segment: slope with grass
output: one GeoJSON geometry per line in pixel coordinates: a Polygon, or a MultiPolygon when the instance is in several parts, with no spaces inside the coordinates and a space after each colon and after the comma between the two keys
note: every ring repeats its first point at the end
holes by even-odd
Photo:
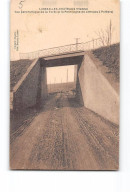
{"type": "Polygon", "coordinates": [[[89,54],[97,66],[101,71],[103,74],[108,80],[117,92],[119,93],[119,89],[120,71],[120,45],[119,43],[109,46],[100,48],[95,50],[89,54]]]}
{"type": "Polygon", "coordinates": [[[30,65],[31,65],[32,61],[33,60],[19,60],[17,61],[11,61],[10,64],[10,91],[14,90],[13,89],[13,88],[22,77],[25,73],[30,65]]]}

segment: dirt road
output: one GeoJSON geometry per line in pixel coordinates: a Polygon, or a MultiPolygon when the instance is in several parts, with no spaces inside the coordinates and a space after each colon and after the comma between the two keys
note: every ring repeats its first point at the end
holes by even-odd
{"type": "Polygon", "coordinates": [[[15,131],[11,131],[10,161],[11,169],[32,169],[55,170],[114,170],[118,169],[118,141],[119,137],[118,132],[118,126],[106,120],[100,116],[93,112],[80,105],[72,98],[68,98],[66,94],[62,95],[58,94],[57,95],[51,96],[41,110],[37,114],[36,111],[30,119],[28,123],[26,122],[22,123],[15,131]]]}

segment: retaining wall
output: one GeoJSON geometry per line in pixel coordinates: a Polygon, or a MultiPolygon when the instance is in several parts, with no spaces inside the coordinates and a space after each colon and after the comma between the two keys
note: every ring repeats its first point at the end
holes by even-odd
{"type": "Polygon", "coordinates": [[[44,98],[47,94],[47,91],[45,90],[46,86],[46,78],[44,79],[44,83],[41,84],[42,79],[43,81],[43,76],[45,76],[45,71],[43,71],[43,67],[40,66],[40,60],[38,59],[36,60],[33,61],[33,62],[26,72],[14,88],[13,91],[13,109],[16,110],[23,109],[37,105],[41,100],[41,98],[43,98],[43,93],[45,93],[44,98]],[[44,84],[44,88],[43,86],[44,84]],[[41,89],[42,87],[42,91],[41,89]],[[41,95],[42,93],[42,96],[41,95]]]}
{"type": "Polygon", "coordinates": [[[102,74],[98,69],[90,57],[86,54],[85,54],[81,65],[78,73],[81,90],[84,104],[84,106],[88,108],[102,116],[111,121],[117,124],[119,124],[119,96],[109,82],[102,74]]]}

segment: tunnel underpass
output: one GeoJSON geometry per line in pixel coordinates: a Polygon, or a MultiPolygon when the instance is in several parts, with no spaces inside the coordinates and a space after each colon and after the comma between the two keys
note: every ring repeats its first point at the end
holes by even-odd
{"type": "Polygon", "coordinates": [[[117,97],[112,88],[91,59],[87,54],[80,53],[78,54],[48,57],[40,59],[36,59],[29,68],[21,81],[17,85],[14,91],[14,110],[11,116],[12,120],[11,125],[11,140],[10,155],[11,153],[10,163],[11,169],[32,169],[55,170],[118,170],[119,142],[119,126],[114,122],[117,121],[116,108],[118,102],[117,97]],[[73,74],[74,74],[72,82],[69,82],[69,73],[67,73],[67,68],[65,72],[65,79],[62,77],[60,68],[65,67],[75,66],[73,74]],[[53,80],[48,80],[51,75],[48,77],[47,70],[55,67],[60,70],[57,78],[52,69],[53,80]]]}
{"type": "Polygon", "coordinates": [[[50,94],[62,93],[62,95],[64,94],[71,96],[72,94],[72,98],[76,98],[75,99],[78,103],[83,105],[83,99],[80,84],[78,76],[78,72],[80,68],[83,58],[83,54],[78,54],[78,56],[76,55],[70,57],[70,56],[54,57],[47,57],[49,58],[40,59],[40,70],[41,68],[40,75],[40,80],[39,85],[40,83],[39,90],[39,96],[37,96],[37,101],[40,105],[41,100],[46,100],[50,94]]]}

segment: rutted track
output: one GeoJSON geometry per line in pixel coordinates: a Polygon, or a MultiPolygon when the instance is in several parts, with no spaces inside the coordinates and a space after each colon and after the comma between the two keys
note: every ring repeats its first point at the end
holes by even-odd
{"type": "Polygon", "coordinates": [[[112,126],[114,124],[110,123],[109,124],[109,129],[105,130],[106,125],[105,124],[101,125],[101,121],[97,120],[98,127],[97,129],[97,125],[94,124],[92,120],[91,123],[86,117],[88,112],[92,113],[91,112],[83,107],[81,108],[77,109],[71,109],[71,112],[72,114],[75,118],[76,119],[79,130],[84,136],[87,142],[88,144],[89,142],[89,148],[95,158],[95,161],[97,161],[100,167],[100,169],[108,169],[108,167],[112,167],[109,169],[113,169],[113,168],[117,169],[118,167],[118,148],[119,140],[118,136],[115,136],[112,131],[118,131],[118,127],[116,126],[112,126]],[[111,126],[113,127],[112,129],[111,126]]]}
{"type": "Polygon", "coordinates": [[[46,104],[43,108],[32,120],[26,128],[24,125],[24,130],[22,134],[18,134],[19,128],[16,132],[17,136],[15,136],[11,145],[11,169],[33,169],[56,170],[114,170],[118,169],[118,127],[110,122],[101,117],[89,110],[83,107],[80,107],[74,99],[69,99],[64,93],[63,95],[59,94],[49,99],[46,104]]]}

